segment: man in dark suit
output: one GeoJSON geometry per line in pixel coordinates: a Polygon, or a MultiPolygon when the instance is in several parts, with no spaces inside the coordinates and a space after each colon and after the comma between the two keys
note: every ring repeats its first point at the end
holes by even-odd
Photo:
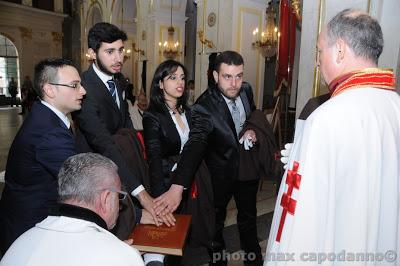
{"type": "Polygon", "coordinates": [[[0,203],[0,247],[3,255],[13,241],[23,233],[48,216],[50,210],[57,204],[57,175],[65,159],[76,153],[73,136],[70,130],[70,122],[67,116],[70,112],[80,109],[83,96],[86,92],[80,83],[81,79],[78,72],[69,60],[59,59],[41,61],[35,68],[35,78],[34,83],[36,92],[42,101],[35,103],[30,113],[19,130],[13,142],[9,152],[5,175],[5,186],[0,203]]]}
{"type": "MultiPolygon", "coordinates": [[[[132,122],[129,114],[126,93],[127,82],[121,73],[124,56],[124,43],[127,39],[127,35],[122,31],[112,24],[102,22],[96,24],[89,30],[88,37],[88,51],[93,61],[89,69],[82,74],[82,84],[86,88],[87,92],[80,111],[73,113],[73,117],[77,127],[77,148],[79,152],[86,152],[90,151],[99,153],[109,158],[117,164],[122,182],[128,192],[137,197],[143,207],[153,215],[154,220],[158,223],[153,207],[153,199],[142,186],[141,182],[137,176],[129,170],[127,163],[114,141],[113,136],[122,128],[133,128],[132,122]]],[[[167,223],[172,221],[172,214],[169,216],[164,221],[167,223]]],[[[127,237],[120,234],[119,237],[127,237]]]]}
{"type": "MultiPolygon", "coordinates": [[[[183,189],[189,187],[195,172],[203,157],[209,169],[213,185],[214,199],[214,204],[216,215],[216,234],[210,249],[211,265],[226,265],[224,254],[225,245],[222,233],[226,216],[226,210],[228,203],[233,195],[238,211],[237,219],[240,236],[241,247],[245,252],[245,265],[262,265],[262,260],[260,248],[257,237],[256,218],[256,197],[259,180],[257,176],[249,176],[242,180],[238,180],[239,154],[239,134],[242,130],[245,123],[255,109],[252,90],[249,84],[243,82],[243,57],[235,51],[225,51],[217,56],[213,76],[216,84],[208,88],[198,99],[192,109],[192,128],[190,132],[189,139],[184,148],[176,172],[176,176],[169,191],[156,199],[156,214],[163,209],[174,210],[180,202],[183,189]]],[[[243,135],[246,145],[252,145],[257,141],[255,131],[249,128],[243,135]]]]}

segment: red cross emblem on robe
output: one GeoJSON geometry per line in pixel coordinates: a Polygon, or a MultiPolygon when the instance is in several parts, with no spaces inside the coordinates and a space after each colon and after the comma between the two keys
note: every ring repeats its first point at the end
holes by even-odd
{"type": "Polygon", "coordinates": [[[288,187],[286,193],[283,193],[280,204],[281,205],[283,209],[280,221],[277,236],[275,241],[280,242],[281,237],[287,213],[294,215],[297,201],[292,198],[291,199],[292,193],[294,188],[299,189],[301,180],[301,175],[296,171],[298,171],[299,163],[296,161],[294,161],[292,169],[287,171],[286,183],[288,187]]]}

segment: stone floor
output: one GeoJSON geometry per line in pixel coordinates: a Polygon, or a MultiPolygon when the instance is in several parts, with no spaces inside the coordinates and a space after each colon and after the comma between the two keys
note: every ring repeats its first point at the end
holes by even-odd
{"type": "MultiPolygon", "coordinates": [[[[23,116],[19,115],[20,109],[19,107],[9,108],[11,107],[0,107],[0,194],[3,189],[4,183],[4,173],[9,149],[16,134],[23,121],[23,116]]],[[[264,181],[257,197],[257,203],[258,217],[257,221],[258,227],[258,236],[263,253],[264,253],[272,219],[272,214],[275,204],[276,198],[275,194],[276,188],[272,181],[264,181]]],[[[227,217],[224,234],[227,244],[227,249],[230,255],[229,266],[243,265],[242,261],[241,261],[239,241],[236,223],[236,217],[237,211],[234,203],[232,200],[228,207],[227,217]]],[[[193,252],[193,265],[207,265],[208,256],[205,250],[197,250],[193,252]]]]}

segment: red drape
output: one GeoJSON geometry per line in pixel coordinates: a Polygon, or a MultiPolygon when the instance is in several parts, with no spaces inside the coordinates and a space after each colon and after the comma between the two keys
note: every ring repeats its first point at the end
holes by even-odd
{"type": "Polygon", "coordinates": [[[292,11],[289,0],[280,0],[280,22],[279,29],[280,35],[279,46],[278,63],[276,83],[276,88],[277,90],[282,80],[285,79],[287,80],[290,86],[292,78],[292,72],[293,68],[294,58],[296,39],[296,29],[297,19],[295,15],[292,11]],[[288,73],[288,68],[290,65],[290,70],[288,73]]]}

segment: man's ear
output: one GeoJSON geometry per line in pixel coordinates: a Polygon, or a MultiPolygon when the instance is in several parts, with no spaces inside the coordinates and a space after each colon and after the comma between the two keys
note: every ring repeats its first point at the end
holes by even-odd
{"type": "Polygon", "coordinates": [[[214,70],[213,71],[213,76],[216,84],[217,82],[218,84],[218,72],[214,70]]]}
{"type": "Polygon", "coordinates": [[[90,57],[90,59],[96,60],[97,59],[96,52],[91,48],[89,48],[88,51],[88,53],[90,57]]]}
{"type": "Polygon", "coordinates": [[[46,95],[46,97],[51,99],[55,97],[55,91],[54,91],[55,89],[51,84],[47,83],[43,85],[43,99],[46,95]]]}
{"type": "Polygon", "coordinates": [[[338,64],[342,62],[345,56],[345,54],[347,51],[347,46],[344,40],[339,38],[336,42],[336,52],[337,50],[336,63],[338,64]]]}
{"type": "Polygon", "coordinates": [[[110,191],[106,190],[105,190],[101,192],[99,198],[99,209],[102,214],[106,214],[108,211],[109,202],[111,198],[110,197],[110,191]]]}

